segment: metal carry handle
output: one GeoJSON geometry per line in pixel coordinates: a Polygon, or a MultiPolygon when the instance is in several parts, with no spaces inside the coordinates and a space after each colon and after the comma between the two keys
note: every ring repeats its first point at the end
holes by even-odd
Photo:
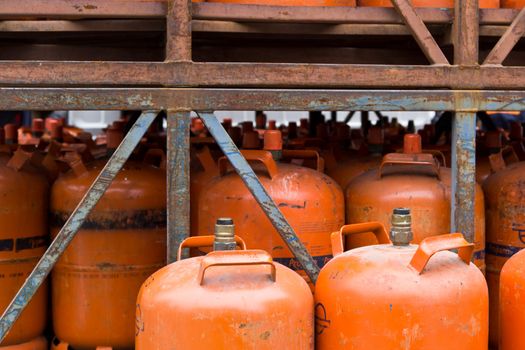
{"type": "MultiPolygon", "coordinates": [[[[430,154],[440,162],[443,167],[446,167],[446,158],[443,152],[438,150],[432,149],[422,149],[421,152],[423,154],[430,154]]],[[[405,149],[401,148],[396,150],[397,153],[403,153],[405,149]]]]}
{"type": "Polygon", "coordinates": [[[434,158],[438,159],[443,167],[445,167],[447,166],[446,162],[446,158],[443,152],[442,152],[438,150],[427,149],[423,149],[421,153],[425,153],[433,155],[434,158]]]}
{"type": "MultiPolygon", "coordinates": [[[[184,248],[192,248],[209,247],[213,247],[215,239],[215,235],[208,235],[204,236],[198,236],[190,237],[184,240],[180,245],[178,249],[177,257],[177,261],[182,260],[182,252],[184,248]]],[[[246,245],[244,241],[241,237],[235,235],[234,237],[237,245],[242,250],[246,250],[246,245]]]]}
{"type": "Polygon", "coordinates": [[[270,254],[262,250],[245,250],[241,251],[215,251],[208,254],[202,259],[198,276],[199,285],[203,284],[205,272],[211,267],[218,266],[243,266],[264,265],[268,265],[272,268],[270,274],[272,282],[276,282],[276,267],[270,254]]]}
{"type": "Polygon", "coordinates": [[[379,168],[379,175],[380,179],[383,175],[384,166],[388,164],[393,165],[409,165],[428,166],[432,171],[435,176],[440,180],[440,174],[439,165],[431,154],[403,154],[391,153],[384,156],[381,164],[379,168]]]}
{"type": "Polygon", "coordinates": [[[344,251],[344,243],[343,238],[348,235],[353,234],[357,234],[371,232],[375,235],[379,244],[389,244],[390,240],[383,224],[379,222],[365,222],[367,223],[362,223],[346,225],[342,226],[340,230],[332,233],[331,236],[332,253],[334,257],[343,253],[344,251]]]}
{"type": "MultiPolygon", "coordinates": [[[[240,152],[247,161],[258,161],[262,163],[265,167],[268,172],[269,177],[272,178],[278,173],[278,169],[277,165],[270,152],[266,151],[258,150],[241,150],[240,152]]],[[[224,176],[226,174],[227,170],[228,161],[226,157],[221,157],[218,162],[220,176],[224,176]]]]}
{"type": "Polygon", "coordinates": [[[507,146],[499,152],[494,154],[489,155],[489,162],[491,170],[494,173],[501,170],[505,169],[509,165],[515,163],[519,161],[517,154],[511,146],[507,146]]]}
{"type": "Polygon", "coordinates": [[[205,172],[217,173],[217,164],[213,158],[209,148],[208,146],[203,146],[201,150],[196,151],[195,155],[205,172]]]}
{"type": "Polygon", "coordinates": [[[428,237],[422,241],[411,260],[409,265],[416,270],[417,274],[421,274],[431,257],[438,252],[453,249],[458,249],[458,256],[469,266],[474,250],[474,244],[467,241],[461,233],[452,233],[436,236],[428,237]]]}
{"type": "Polygon", "coordinates": [[[325,164],[324,159],[320,156],[318,152],[314,150],[282,150],[282,157],[286,159],[316,159],[316,170],[320,172],[324,172],[325,164]]]}

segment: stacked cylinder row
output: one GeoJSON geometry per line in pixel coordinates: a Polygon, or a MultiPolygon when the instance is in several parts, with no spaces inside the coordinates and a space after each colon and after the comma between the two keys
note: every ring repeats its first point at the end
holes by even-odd
{"type": "MultiPolygon", "coordinates": [[[[476,187],[474,244],[467,243],[459,234],[450,234],[451,179],[450,160],[450,135],[429,124],[419,132],[383,117],[375,126],[366,122],[361,130],[351,130],[345,123],[327,122],[317,113],[309,119],[279,127],[259,112],[254,126],[250,121],[234,127],[228,118],[222,123],[254,170],[259,179],[322,271],[315,287],[198,118],[193,120],[191,130],[191,237],[185,244],[192,257],[164,267],[166,251],[166,202],[165,135],[157,124],[149,131],[59,261],[51,275],[53,349],[87,349],[107,347],[117,349],[215,348],[258,349],[274,348],[309,349],[314,346],[314,312],[317,349],[412,348],[487,349],[488,319],[486,276],[490,291],[491,343],[498,344],[498,292],[500,272],[505,261],[522,248],[520,225],[523,220],[521,186],[525,156],[522,125],[514,121],[508,133],[497,129],[479,132],[477,178],[481,184],[476,187]],[[222,240],[209,235],[226,230],[230,235],[222,240]],[[468,333],[459,343],[453,332],[468,333]],[[459,255],[442,251],[457,248],[459,255]],[[237,238],[230,242],[234,228],[237,238]]],[[[0,292],[4,309],[45,249],[49,230],[54,238],[123,137],[128,121],[117,121],[95,140],[87,133],[54,120],[46,130],[38,119],[30,131],[8,125],[0,136],[4,158],[5,196],[5,228],[2,233],[5,273],[11,287],[0,292]]],[[[47,286],[43,286],[2,345],[46,349],[42,336],[46,322],[47,286]]],[[[513,327],[501,323],[502,334],[513,327]]],[[[501,290],[509,293],[510,281],[501,290]]]]}

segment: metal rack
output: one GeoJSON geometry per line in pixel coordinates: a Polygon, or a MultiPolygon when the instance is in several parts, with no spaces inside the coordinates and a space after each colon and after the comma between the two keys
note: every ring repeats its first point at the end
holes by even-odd
{"type": "MultiPolygon", "coordinates": [[[[168,261],[175,261],[178,244],[189,235],[189,141],[190,111],[198,112],[222,149],[270,219],[312,279],[316,279],[317,267],[212,112],[217,110],[420,111],[456,111],[453,126],[453,186],[452,229],[464,233],[469,241],[473,240],[474,227],[475,153],[475,113],[479,110],[525,110],[525,66],[501,66],[525,30],[525,10],[479,9],[477,0],[457,0],[455,9],[414,9],[407,0],[392,0],[394,8],[321,8],[242,5],[211,3],[191,3],[186,0],[121,0],[117,1],[103,0],[1,0],[0,7],[0,30],[4,33],[47,33],[120,31],[127,32],[161,32],[166,35],[165,61],[148,62],[147,55],[136,54],[137,60],[121,61],[93,61],[86,52],[87,61],[34,61],[30,52],[15,61],[0,61],[0,108],[21,110],[134,109],[146,111],[168,110],[168,261]],[[413,37],[429,64],[354,64],[351,59],[342,58],[343,63],[310,63],[210,62],[203,53],[194,63],[192,34],[218,32],[233,35],[254,33],[269,34],[284,32],[300,35],[314,35],[319,32],[331,38],[339,35],[392,36],[413,37]],[[493,48],[486,53],[483,63],[479,63],[479,35],[486,37],[501,37],[493,48]],[[453,63],[449,61],[441,46],[453,45],[453,63]],[[432,34],[441,33],[439,44],[432,34]],[[82,18],[80,23],[69,21],[82,18]],[[48,20],[35,22],[40,17],[48,20]]],[[[145,112],[135,124],[61,231],[0,320],[0,339],[4,336],[61,254],[153,120],[156,112],[145,112]]],[[[291,62],[297,61],[298,54],[293,52],[286,55],[291,62]]]]}

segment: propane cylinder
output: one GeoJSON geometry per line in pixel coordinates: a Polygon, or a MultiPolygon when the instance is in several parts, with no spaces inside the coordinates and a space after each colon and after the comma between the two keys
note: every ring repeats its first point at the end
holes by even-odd
{"type": "Polygon", "coordinates": [[[489,288],[490,304],[490,337],[491,345],[496,346],[498,342],[498,313],[499,277],[501,269],[507,260],[525,246],[525,213],[523,209],[525,205],[525,162],[517,162],[511,163],[506,161],[502,152],[489,156],[493,173],[483,183],[486,201],[486,214],[487,236],[486,242],[487,250],[486,260],[487,264],[487,280],[489,288]]]}
{"type": "Polygon", "coordinates": [[[219,175],[219,169],[216,162],[213,158],[208,146],[205,146],[200,149],[196,149],[192,151],[193,156],[191,161],[198,164],[192,166],[192,172],[190,178],[190,234],[193,236],[198,234],[199,218],[198,219],[199,212],[198,199],[207,183],[213,178],[219,175]]]}
{"type": "Polygon", "coordinates": [[[525,339],[522,333],[522,328],[525,323],[525,291],[523,287],[525,284],[525,251],[520,251],[511,257],[504,265],[501,271],[500,278],[499,289],[499,350],[506,350],[525,349],[525,339]]]}
{"type": "Polygon", "coordinates": [[[520,161],[525,161],[525,148],[523,142],[523,128],[521,122],[515,121],[510,123],[510,130],[509,134],[510,144],[517,156],[520,161]]]}
{"type": "Polygon", "coordinates": [[[376,167],[381,163],[383,151],[384,133],[380,127],[373,126],[368,130],[367,141],[366,150],[364,154],[355,155],[355,154],[345,159],[341,159],[327,164],[333,164],[333,166],[327,166],[326,173],[332,178],[344,189],[345,189],[352,179],[365,172],[376,167]]]}
{"type": "Polygon", "coordinates": [[[507,8],[522,9],[524,6],[525,8],[525,0],[501,0],[501,7],[503,8],[507,8]]]}
{"type": "MultiPolygon", "coordinates": [[[[0,204],[0,259],[0,313],[4,311],[29,275],[45,251],[48,237],[47,217],[48,213],[49,185],[46,177],[37,169],[32,166],[32,154],[18,149],[12,156],[8,149],[2,149],[0,156],[0,193],[2,200],[0,204]]],[[[0,350],[13,349],[28,350],[32,349],[45,350],[47,341],[40,337],[44,330],[47,318],[47,283],[44,282],[14,325],[0,346],[0,350]]]]}
{"type": "MultiPolygon", "coordinates": [[[[441,234],[450,231],[451,173],[450,168],[440,167],[438,161],[430,154],[421,153],[421,137],[416,134],[405,134],[404,139],[404,153],[393,153],[385,155],[379,168],[366,172],[355,178],[347,186],[345,195],[346,201],[346,217],[347,223],[353,223],[373,221],[379,221],[389,229],[390,221],[389,213],[396,207],[410,207],[415,223],[413,227],[414,235],[412,243],[418,243],[427,237],[441,234]]],[[[483,193],[481,187],[477,184],[475,198],[475,247],[474,260],[476,265],[484,271],[485,227],[485,221],[483,193]]],[[[369,233],[349,236],[347,244],[351,248],[374,244],[375,238],[369,233]]]]}
{"type": "MultiPolygon", "coordinates": [[[[257,176],[268,193],[296,232],[299,238],[321,268],[331,257],[329,233],[344,223],[344,207],[342,191],[332,179],[318,171],[292,164],[284,164],[279,161],[283,156],[287,157],[287,151],[282,149],[281,132],[267,129],[264,140],[264,150],[242,150],[242,154],[252,165],[257,176]]],[[[197,231],[200,234],[212,231],[215,217],[232,216],[238,229],[239,234],[246,242],[249,247],[265,250],[271,254],[274,260],[295,270],[301,270],[300,265],[237,174],[228,168],[226,159],[219,159],[219,176],[214,178],[204,187],[198,200],[199,220],[197,231]]],[[[291,158],[297,159],[302,156],[308,158],[314,157],[318,159],[316,163],[320,171],[324,164],[316,151],[304,151],[292,151],[291,158]]],[[[306,275],[302,270],[301,273],[306,279],[306,275]]]]}
{"type": "Polygon", "coordinates": [[[271,350],[275,349],[300,350],[313,349],[313,297],[305,281],[293,271],[274,261],[268,253],[261,250],[235,250],[233,223],[231,219],[222,218],[217,220],[215,239],[211,236],[190,237],[179,246],[179,258],[183,248],[214,245],[214,251],[204,256],[180,260],[161,269],[144,282],[137,299],[136,308],[136,350],[171,349],[192,349],[271,350]]]}
{"type": "Polygon", "coordinates": [[[332,235],[334,257],[320,272],[315,291],[316,349],[321,350],[349,349],[356,350],[384,349],[429,350],[486,350],[488,334],[488,299],[486,282],[482,273],[470,261],[474,247],[458,233],[435,236],[424,239],[419,246],[410,244],[411,236],[409,209],[397,208],[393,213],[390,243],[384,226],[378,222],[364,223],[344,226],[332,235]],[[355,249],[343,253],[344,236],[373,231],[379,244],[355,249]],[[446,250],[458,248],[458,254],[446,250]]]}
{"type": "MultiPolygon", "coordinates": [[[[128,161],[91,212],[73,240],[57,263],[52,274],[53,323],[55,334],[61,343],[56,345],[58,349],[70,346],[76,349],[92,349],[98,346],[121,349],[133,349],[134,339],[134,315],[136,296],[142,283],[153,272],[165,264],[166,246],[166,180],[165,169],[147,164],[160,155],[157,149],[146,154],[143,162],[128,161]]],[[[51,202],[53,237],[58,232],[102,169],[106,161],[102,159],[85,165],[80,157],[73,155],[69,161],[72,169],[58,178],[52,187],[51,202]]],[[[117,147],[124,135],[116,129],[107,135],[107,145],[109,154],[117,147]]]]}
{"type": "Polygon", "coordinates": [[[491,172],[490,164],[488,156],[492,154],[500,153],[502,146],[502,136],[500,131],[496,130],[497,131],[489,131],[485,134],[482,145],[484,146],[484,150],[476,153],[476,181],[480,184],[482,184],[491,172]]]}

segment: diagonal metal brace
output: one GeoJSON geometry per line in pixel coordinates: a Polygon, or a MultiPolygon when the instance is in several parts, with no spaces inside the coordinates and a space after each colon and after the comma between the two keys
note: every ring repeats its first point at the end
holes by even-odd
{"type": "Polygon", "coordinates": [[[266,215],[303,268],[311,281],[315,284],[319,273],[319,268],[312,257],[306,249],[286,219],[282,214],[257,177],[255,173],[233,142],[223,127],[213,113],[203,112],[198,113],[198,114],[230,162],[266,215]]]}
{"type": "Polygon", "coordinates": [[[443,52],[424,23],[418,15],[409,1],[410,0],[391,0],[392,3],[397,11],[403,19],[404,22],[419,46],[431,64],[449,65],[449,63],[443,52]]]}
{"type": "Polygon", "coordinates": [[[506,58],[520,39],[525,33],[525,7],[519,13],[491,51],[483,63],[485,65],[501,65],[506,58]]]}
{"type": "Polygon", "coordinates": [[[101,198],[150,126],[158,112],[144,112],[137,120],[122,142],[104,167],[56,237],[50,245],[3,314],[0,319],[0,342],[2,342],[9,331],[41,285],[76,234],[93,208],[101,198]]]}

